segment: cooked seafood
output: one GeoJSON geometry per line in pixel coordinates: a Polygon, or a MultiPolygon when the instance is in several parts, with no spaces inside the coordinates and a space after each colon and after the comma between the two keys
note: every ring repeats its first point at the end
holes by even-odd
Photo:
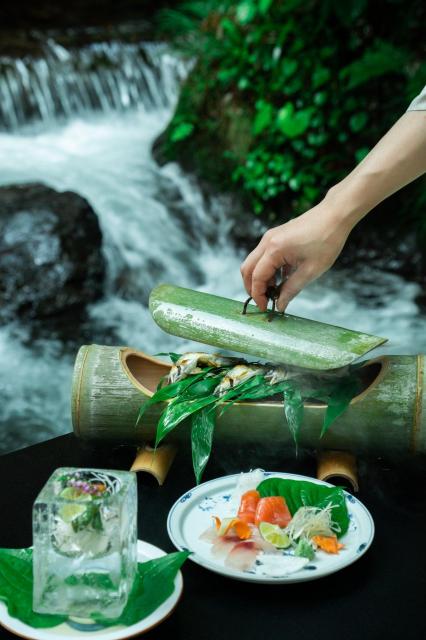
{"type": "Polygon", "coordinates": [[[229,371],[228,372],[214,391],[214,395],[221,396],[229,390],[239,385],[253,377],[265,373],[265,369],[263,366],[257,365],[238,364],[229,371]]]}
{"type": "Polygon", "coordinates": [[[295,368],[281,366],[272,364],[268,364],[268,369],[265,375],[265,381],[269,382],[272,385],[276,384],[280,382],[298,377],[303,373],[295,368]]]}
{"type": "Polygon", "coordinates": [[[171,368],[168,379],[169,383],[176,382],[197,371],[198,365],[203,365],[206,367],[221,367],[230,366],[240,361],[238,358],[224,356],[220,354],[211,354],[200,352],[190,352],[182,355],[171,368]]]}
{"type": "Polygon", "coordinates": [[[276,366],[271,365],[271,367],[265,375],[265,381],[269,382],[272,385],[283,381],[287,379],[292,376],[289,371],[285,368],[281,366],[276,366]]]}

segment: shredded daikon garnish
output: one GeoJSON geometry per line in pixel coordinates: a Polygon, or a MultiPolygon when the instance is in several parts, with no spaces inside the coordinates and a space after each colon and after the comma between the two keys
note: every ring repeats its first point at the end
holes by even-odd
{"type": "Polygon", "coordinates": [[[255,469],[245,473],[241,473],[238,478],[236,485],[231,497],[230,504],[234,511],[237,510],[240,503],[241,497],[247,491],[256,489],[256,488],[265,478],[263,469],[255,469]]]}
{"type": "Polygon", "coordinates": [[[286,528],[285,531],[293,541],[305,537],[309,539],[317,535],[328,536],[332,536],[339,532],[340,528],[338,524],[332,521],[332,510],[335,506],[330,503],[324,508],[305,506],[299,508],[286,528]]]}

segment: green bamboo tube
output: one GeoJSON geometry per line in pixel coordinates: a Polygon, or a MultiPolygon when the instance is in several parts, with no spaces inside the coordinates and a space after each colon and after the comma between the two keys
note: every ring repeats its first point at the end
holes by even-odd
{"type": "Polygon", "coordinates": [[[319,370],[334,369],[348,365],[387,340],[387,339],[295,316],[260,312],[253,304],[247,308],[247,313],[243,315],[243,304],[238,301],[185,288],[165,284],[157,287],[150,292],[149,306],[153,319],[165,332],[181,337],[225,349],[251,355],[265,360],[319,370]]]}
{"type": "MultiPolygon", "coordinates": [[[[353,400],[345,413],[337,419],[323,439],[319,439],[325,409],[323,405],[307,403],[299,442],[304,447],[348,450],[357,453],[387,453],[426,452],[426,415],[424,355],[414,356],[384,356],[367,362],[364,367],[366,375],[365,389],[353,400]]],[[[153,394],[161,377],[169,371],[170,365],[160,360],[129,348],[93,345],[81,347],[76,360],[72,392],[72,416],[74,432],[77,436],[87,440],[135,444],[154,440],[157,421],[164,405],[155,406],[145,414],[141,424],[135,425],[140,406],[153,394]]],[[[293,444],[285,421],[282,402],[235,402],[217,421],[215,439],[245,443],[274,443],[278,449],[293,444]]],[[[169,434],[167,441],[189,440],[189,425],[182,424],[169,434]]]]}

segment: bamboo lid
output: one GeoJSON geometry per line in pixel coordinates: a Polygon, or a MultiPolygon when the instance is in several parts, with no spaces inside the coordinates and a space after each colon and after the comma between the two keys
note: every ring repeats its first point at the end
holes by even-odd
{"type": "Polygon", "coordinates": [[[193,340],[224,349],[239,352],[277,363],[284,363],[311,369],[323,370],[337,368],[348,365],[374,348],[384,343],[387,339],[291,315],[274,313],[272,321],[268,321],[273,311],[261,312],[253,304],[248,307],[247,314],[243,315],[243,303],[234,300],[171,285],[165,284],[157,287],[150,294],[149,307],[154,320],[165,332],[187,339],[193,340]]]}

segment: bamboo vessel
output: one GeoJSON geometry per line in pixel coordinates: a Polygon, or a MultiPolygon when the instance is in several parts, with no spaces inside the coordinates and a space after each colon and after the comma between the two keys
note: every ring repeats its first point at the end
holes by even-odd
{"type": "Polygon", "coordinates": [[[156,286],[150,293],[149,306],[153,320],[167,333],[224,349],[250,355],[273,362],[319,370],[334,369],[348,365],[378,346],[386,342],[384,338],[291,315],[271,312],[260,312],[254,305],[250,305],[244,314],[244,305],[239,301],[168,284],[156,286]]]}
{"type": "MultiPolygon", "coordinates": [[[[426,451],[426,403],[424,365],[424,355],[413,356],[384,356],[366,362],[363,367],[363,391],[353,399],[346,412],[337,419],[323,439],[319,439],[325,408],[322,404],[305,403],[305,416],[300,435],[300,445],[316,449],[338,449],[361,453],[401,453],[426,451]]],[[[142,423],[135,426],[140,407],[154,392],[161,377],[168,373],[171,365],[159,359],[126,347],[90,345],[81,347],[75,363],[72,391],[72,422],[76,436],[88,440],[135,444],[154,440],[156,427],[163,405],[154,405],[144,416],[142,423]]],[[[215,439],[261,444],[271,441],[277,449],[293,444],[284,418],[282,402],[265,401],[233,404],[217,421],[215,439]]],[[[189,440],[189,425],[183,423],[168,435],[167,442],[189,440]]]]}

